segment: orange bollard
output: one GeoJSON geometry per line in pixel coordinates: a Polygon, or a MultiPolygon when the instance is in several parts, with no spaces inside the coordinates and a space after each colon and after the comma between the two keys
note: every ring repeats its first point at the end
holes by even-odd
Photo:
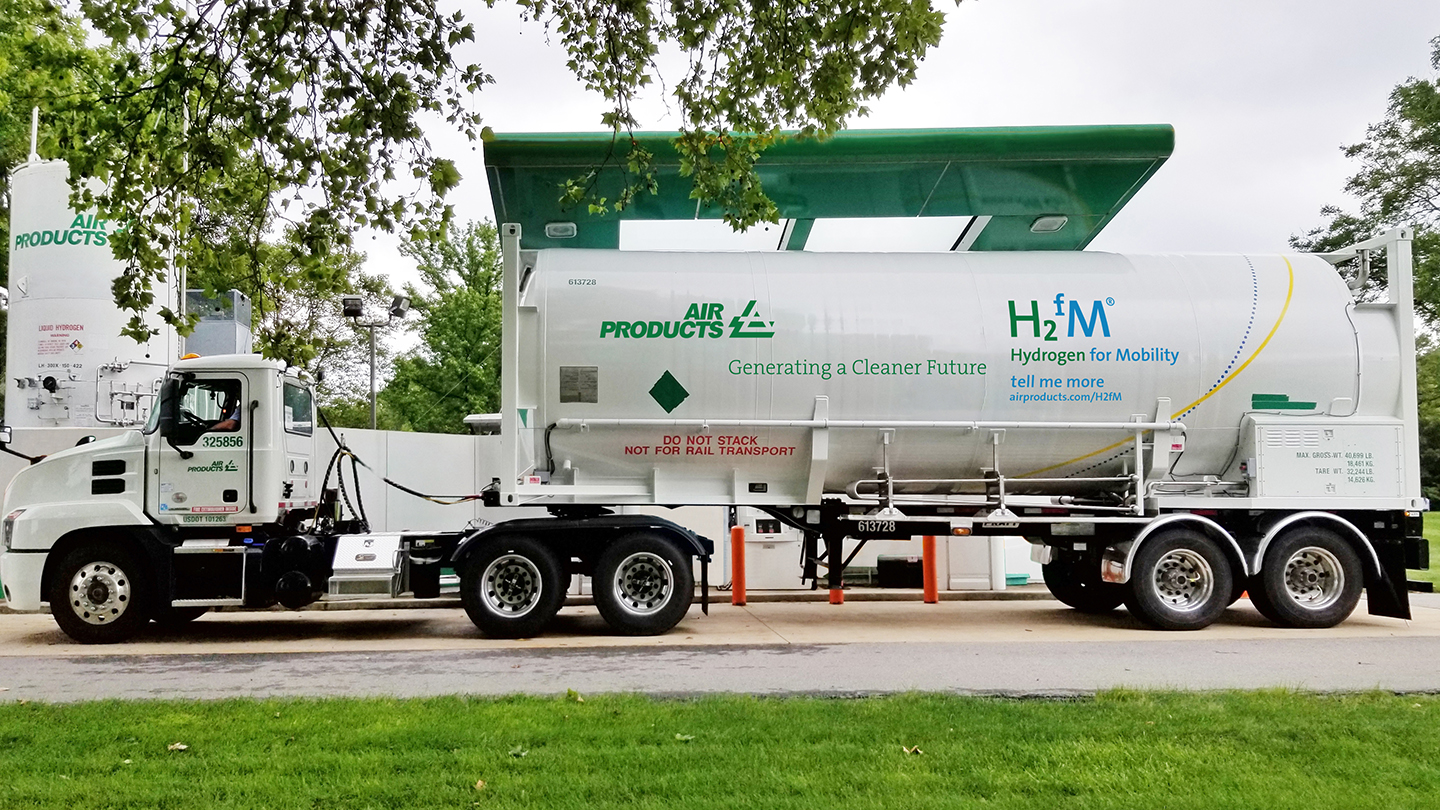
{"type": "Polygon", "coordinates": [[[841,589],[830,589],[829,594],[829,603],[833,605],[844,605],[844,591],[841,589]]]}
{"type": "Polygon", "coordinates": [[[933,604],[938,603],[938,582],[936,558],[936,538],[932,536],[923,536],[922,543],[923,599],[925,604],[933,604]]]}
{"type": "Polygon", "coordinates": [[[731,603],[735,606],[746,606],[745,555],[745,529],[741,526],[736,526],[731,529],[731,546],[732,576],[731,603]]]}

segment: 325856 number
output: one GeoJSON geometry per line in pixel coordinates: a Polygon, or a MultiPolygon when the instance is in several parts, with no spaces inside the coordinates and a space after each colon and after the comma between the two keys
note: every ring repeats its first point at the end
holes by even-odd
{"type": "Polygon", "coordinates": [[[202,437],[201,443],[203,447],[210,448],[220,448],[243,447],[244,443],[243,437],[234,435],[208,435],[202,437]]]}

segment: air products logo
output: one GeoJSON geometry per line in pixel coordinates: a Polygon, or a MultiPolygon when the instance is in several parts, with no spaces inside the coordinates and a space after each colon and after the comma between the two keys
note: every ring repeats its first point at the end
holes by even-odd
{"type": "MultiPolygon", "coordinates": [[[[1085,337],[1093,337],[1097,327],[1104,337],[1110,337],[1110,329],[1105,310],[1115,304],[1113,297],[1093,301],[1087,306],[1076,300],[1067,300],[1064,293],[1059,293],[1053,298],[1056,319],[1065,319],[1068,313],[1066,337],[1074,337],[1078,326],[1085,337]]],[[[1023,303],[1018,308],[1016,300],[1008,300],[1010,332],[1012,338],[1020,337],[1021,325],[1028,323],[1034,337],[1049,341],[1057,341],[1056,332],[1060,321],[1049,319],[1042,319],[1039,302],[1035,300],[1023,303]]]]}
{"type": "Polygon", "coordinates": [[[118,223],[112,232],[108,228],[110,220],[99,219],[93,215],[76,215],[68,229],[59,229],[39,230],[27,233],[19,233],[14,235],[14,249],[19,250],[52,245],[61,246],[80,246],[84,245],[105,246],[112,234],[122,232],[125,228],[124,223],[118,223]]]}
{"type": "Polygon", "coordinates": [[[600,338],[673,339],[772,338],[775,334],[774,321],[766,321],[759,313],[756,300],[750,300],[740,314],[725,320],[723,304],[710,302],[696,302],[689,305],[682,320],[665,321],[602,321],[600,329],[600,338]]]}

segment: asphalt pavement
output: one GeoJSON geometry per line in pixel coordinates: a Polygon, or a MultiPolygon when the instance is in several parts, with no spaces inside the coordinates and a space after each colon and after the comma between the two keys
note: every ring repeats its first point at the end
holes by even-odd
{"type": "Polygon", "coordinates": [[[718,693],[857,695],[916,690],[1009,695],[1077,695],[1115,687],[1199,689],[1282,687],[1322,691],[1440,692],[1440,597],[1415,595],[1415,617],[1410,622],[1366,615],[1364,602],[1351,619],[1329,630],[1288,630],[1272,627],[1244,599],[1203,632],[1169,633],[1146,630],[1121,610],[1105,617],[1084,616],[1053,601],[816,604],[767,602],[743,607],[716,605],[708,617],[696,610],[664,637],[636,638],[611,637],[592,607],[567,607],[543,638],[505,641],[482,638],[461,611],[433,609],[212,614],[179,631],[150,630],[132,644],[84,647],[70,643],[46,615],[0,615],[0,699],[66,701],[108,698],[214,698],[280,696],[485,694],[637,691],[661,696],[718,693]]]}

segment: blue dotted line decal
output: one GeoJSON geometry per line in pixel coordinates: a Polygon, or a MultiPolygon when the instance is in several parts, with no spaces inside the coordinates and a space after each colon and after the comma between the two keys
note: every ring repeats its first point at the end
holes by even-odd
{"type": "MultiPolygon", "coordinates": [[[[1252,287],[1252,297],[1250,314],[1240,343],[1230,361],[1212,385],[1205,393],[1205,396],[1216,390],[1235,366],[1245,347],[1252,332],[1255,318],[1258,307],[1258,277],[1255,267],[1247,255],[1245,259],[1249,268],[1252,287]]],[[[1182,419],[1198,407],[1198,403],[1179,415],[1177,419],[1182,419]]]]}
{"type": "MultiPolygon", "coordinates": [[[[1253,329],[1254,322],[1258,309],[1258,274],[1249,257],[1245,256],[1250,275],[1252,290],[1251,309],[1241,341],[1228,364],[1205,394],[1207,396],[1218,388],[1237,363],[1247,344],[1253,329]]],[[[1066,475],[1067,478],[1081,475],[1109,464],[1127,455],[1132,451],[1128,446],[1109,457],[1066,475]]],[[[1195,404],[1175,418],[1182,419],[1198,407],[1199,403],[1195,404]]]]}
{"type": "Polygon", "coordinates": [[[1069,474],[1065,477],[1069,478],[1080,475],[1106,465],[1123,457],[1132,452],[1133,448],[1129,443],[1125,448],[1103,460],[1069,474]]]}

